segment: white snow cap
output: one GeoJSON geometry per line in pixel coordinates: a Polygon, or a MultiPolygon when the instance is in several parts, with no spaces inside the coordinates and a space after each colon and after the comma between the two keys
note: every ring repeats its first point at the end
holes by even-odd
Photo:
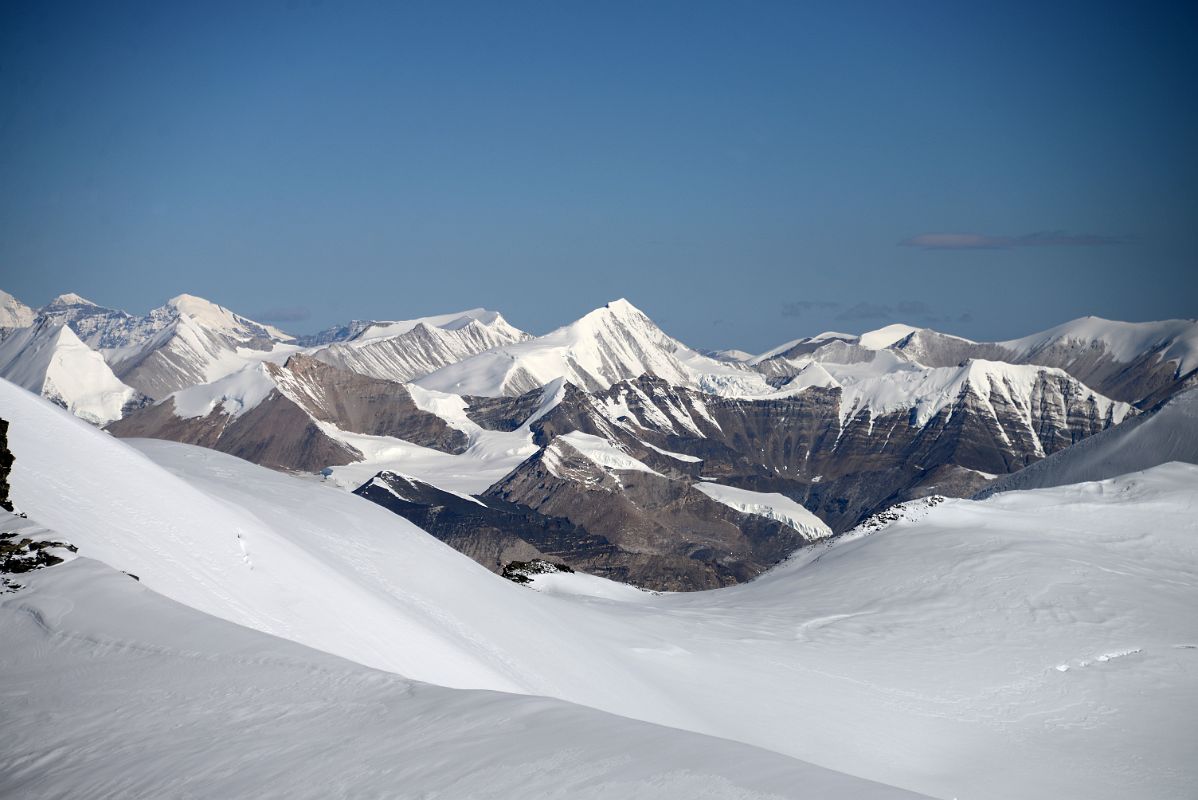
{"type": "Polygon", "coordinates": [[[898,323],[861,334],[857,343],[861,346],[868,349],[879,350],[893,345],[912,333],[921,329],[905,324],[898,323]]]}
{"type": "Polygon", "coordinates": [[[0,289],[0,328],[9,328],[26,327],[32,324],[35,315],[32,309],[12,295],[0,289]]]}
{"type": "Polygon", "coordinates": [[[65,293],[57,296],[48,304],[50,307],[78,305],[96,306],[97,304],[75,293],[65,293]]]}

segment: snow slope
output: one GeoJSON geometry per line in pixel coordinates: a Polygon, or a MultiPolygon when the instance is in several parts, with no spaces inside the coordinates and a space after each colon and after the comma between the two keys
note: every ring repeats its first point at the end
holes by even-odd
{"type": "Polygon", "coordinates": [[[707,481],[694,483],[694,487],[716,501],[736,509],[741,512],[763,516],[785,523],[801,533],[810,540],[822,539],[831,535],[832,531],[824,522],[800,504],[782,494],[756,492],[707,481]]]}
{"type": "Polygon", "coordinates": [[[1081,352],[1099,348],[1116,361],[1125,363],[1134,361],[1146,353],[1159,350],[1160,359],[1177,363],[1177,374],[1184,375],[1198,368],[1198,320],[1171,320],[1137,323],[1108,320],[1091,316],[1074,320],[1030,336],[998,343],[1002,347],[1009,349],[1025,360],[1034,361],[1038,355],[1056,348],[1081,352]]]}
{"type": "Polygon", "coordinates": [[[606,469],[636,471],[657,475],[661,474],[630,455],[610,440],[577,431],[557,436],[546,449],[546,463],[550,471],[556,474],[558,453],[554,443],[563,442],[595,464],[606,469]]]}
{"type": "Polygon", "coordinates": [[[17,505],[80,547],[79,554],[140,575],[144,586],[214,615],[373,666],[446,685],[505,689],[553,696],[620,714],[754,745],[833,769],[942,798],[1191,797],[1198,771],[1190,750],[1198,732],[1197,520],[1198,466],[1172,464],[1105,482],[999,495],[983,502],[946,500],[918,519],[901,520],[880,531],[818,545],[752,583],[708,593],[613,598],[532,591],[500,579],[377,506],[309,480],[278,474],[212,451],[163,442],[140,442],[136,451],[25,392],[0,383],[0,417],[12,420],[13,495],[17,505]]]}
{"type": "Polygon", "coordinates": [[[151,311],[144,317],[131,317],[120,312],[98,335],[108,344],[102,351],[119,377],[148,396],[158,399],[184,388],[214,381],[253,363],[266,360],[281,361],[298,349],[291,337],[276,328],[255,322],[202,298],[184,294],[171,299],[162,307],[151,311]]]}
{"type": "Polygon", "coordinates": [[[490,396],[518,395],[562,378],[586,390],[608,389],[613,383],[651,373],[674,385],[700,387],[715,393],[764,393],[772,390],[760,375],[740,365],[703,356],[665,334],[644,313],[622,298],[544,336],[491,350],[443,368],[417,381],[423,387],[461,395],[490,396]]]}
{"type": "Polygon", "coordinates": [[[0,342],[0,377],[49,399],[89,422],[102,425],[120,418],[126,404],[137,399],[137,392],[117,379],[101,354],[86,346],[68,326],[40,318],[34,325],[12,330],[0,342]]]}
{"type": "Polygon", "coordinates": [[[959,367],[898,369],[857,378],[852,369],[837,369],[835,365],[822,364],[842,387],[841,419],[853,416],[859,410],[868,409],[874,417],[891,412],[912,408],[914,424],[922,426],[943,409],[953,404],[965,388],[987,402],[993,394],[1022,411],[1031,428],[1031,406],[1047,401],[1056,403],[1059,418],[1068,417],[1065,393],[1094,405],[1100,420],[1110,416],[1115,423],[1121,422],[1132,410],[1130,404],[1113,401],[1086,387],[1059,369],[972,359],[959,367]],[[1050,397],[1045,389],[1050,383],[1062,389],[1050,397]]]}
{"type": "Polygon", "coordinates": [[[0,289],[0,328],[18,328],[32,325],[35,315],[33,310],[12,295],[0,289]]]}
{"type": "Polygon", "coordinates": [[[983,492],[984,496],[1019,489],[1036,489],[1106,479],[1173,461],[1198,464],[1198,388],[1192,388],[1175,396],[1156,412],[1140,416],[1095,435],[1012,474],[1000,478],[983,492]]]}
{"type": "Polygon", "coordinates": [[[82,559],[25,577],[29,586],[16,595],[0,596],[0,675],[6,695],[0,741],[0,795],[27,798],[188,798],[467,797],[516,798],[698,797],[743,800],[754,798],[912,798],[916,795],[818,768],[753,747],[629,720],[550,699],[451,689],[414,683],[210,617],[167,600],[98,562],[82,559]]]}
{"type": "Polygon", "coordinates": [[[481,352],[528,339],[529,335],[513,327],[497,313],[483,309],[400,322],[372,323],[350,340],[331,344],[314,352],[314,357],[338,367],[374,377],[402,382],[410,381],[481,352]]]}

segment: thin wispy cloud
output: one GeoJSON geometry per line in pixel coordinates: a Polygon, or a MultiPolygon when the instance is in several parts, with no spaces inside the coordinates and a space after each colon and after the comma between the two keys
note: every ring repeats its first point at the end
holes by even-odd
{"type": "Polygon", "coordinates": [[[842,321],[900,321],[926,325],[952,323],[958,324],[971,322],[973,318],[970,311],[950,312],[937,309],[922,300],[901,300],[892,304],[861,301],[848,306],[840,301],[815,300],[792,301],[783,304],[782,315],[788,317],[799,317],[811,312],[838,311],[833,318],[842,321]]]}
{"type": "Polygon", "coordinates": [[[829,310],[833,310],[841,307],[841,303],[833,301],[814,301],[804,300],[784,303],[782,309],[782,315],[786,317],[800,317],[812,311],[829,310]]]}
{"type": "Polygon", "coordinates": [[[891,305],[861,302],[845,309],[835,317],[839,320],[851,321],[866,320],[880,320],[914,322],[922,324],[965,323],[972,321],[972,316],[970,312],[951,313],[937,310],[922,300],[904,300],[891,305]]]}
{"type": "Polygon", "coordinates": [[[841,311],[835,318],[839,320],[859,320],[884,319],[893,316],[894,309],[886,305],[864,302],[859,302],[841,311]]]}
{"type": "Polygon", "coordinates": [[[930,250],[996,249],[1010,249],[1022,247],[1055,247],[1108,246],[1127,243],[1128,237],[1091,234],[1072,234],[1062,231],[1041,231],[1019,236],[1001,236],[973,233],[924,233],[899,242],[900,246],[913,247],[930,250]]]}

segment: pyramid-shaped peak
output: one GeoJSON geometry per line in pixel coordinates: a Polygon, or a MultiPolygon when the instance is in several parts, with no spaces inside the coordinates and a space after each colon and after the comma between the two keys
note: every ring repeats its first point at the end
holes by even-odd
{"type": "Polygon", "coordinates": [[[48,304],[51,307],[59,307],[80,305],[91,306],[96,306],[97,304],[75,293],[65,293],[57,296],[48,304]]]}
{"type": "Polygon", "coordinates": [[[619,298],[605,304],[603,308],[617,315],[632,315],[647,316],[640,309],[635,306],[625,298],[619,298]]]}
{"type": "Polygon", "coordinates": [[[198,296],[185,293],[176,296],[167,301],[167,305],[178,310],[188,313],[195,313],[208,310],[221,309],[219,305],[198,296]]]}

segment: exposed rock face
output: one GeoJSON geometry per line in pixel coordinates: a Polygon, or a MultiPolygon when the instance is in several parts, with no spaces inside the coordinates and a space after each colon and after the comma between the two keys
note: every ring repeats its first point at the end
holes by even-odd
{"type": "Polygon", "coordinates": [[[976,499],[981,499],[997,492],[1035,489],[1108,479],[1148,469],[1171,461],[1198,464],[1198,388],[1192,388],[1176,394],[1168,401],[1153,411],[1146,413],[1048,457],[1012,474],[1004,476],[986,486],[976,499]]]}
{"type": "Polygon", "coordinates": [[[1177,364],[1164,358],[1167,342],[1135,354],[1128,360],[1120,360],[1103,341],[1057,339],[1019,349],[1001,343],[974,343],[928,330],[920,330],[911,334],[893,347],[923,364],[934,367],[955,365],[969,359],[984,359],[1059,368],[1107,397],[1131,403],[1143,408],[1150,407],[1191,384],[1192,371],[1186,375],[1179,374],[1177,364]]]}
{"type": "Polygon", "coordinates": [[[539,513],[525,506],[493,497],[474,499],[450,493],[409,477],[383,471],[354,492],[393,511],[498,574],[510,562],[543,559],[563,561],[599,568],[612,563],[618,556],[618,549],[602,536],[592,534],[567,519],[539,513]]]}
{"type": "MultiPolygon", "coordinates": [[[[1068,377],[1045,371],[1023,395],[1000,384],[965,382],[954,399],[920,425],[912,408],[876,415],[866,407],[842,418],[841,389],[814,387],[791,397],[766,400],[719,398],[643,377],[592,395],[569,386],[561,403],[531,425],[537,444],[546,444],[558,435],[576,430],[621,442],[635,457],[667,476],[713,477],[723,483],[764,492],[778,492],[799,501],[841,532],[888,504],[933,492],[968,496],[982,487],[988,475],[1009,473],[1116,423],[1115,411],[1068,377]],[[660,451],[698,458],[702,462],[677,459],[660,451]]],[[[540,398],[536,392],[513,400],[506,414],[499,399],[470,400],[469,414],[476,423],[510,429],[514,420],[540,398]]]]}
{"type": "Polygon", "coordinates": [[[8,479],[14,462],[14,458],[7,444],[8,421],[0,418],[0,507],[10,512],[14,510],[9,496],[10,488],[8,479]]]}
{"type": "Polygon", "coordinates": [[[318,472],[326,467],[346,464],[360,459],[363,455],[352,447],[329,436],[317,426],[311,416],[292,400],[278,391],[274,391],[254,408],[240,415],[229,414],[218,406],[203,417],[182,417],[177,411],[174,396],[137,412],[108,426],[107,430],[121,438],[143,437],[171,440],[216,449],[273,469],[318,472]]]}
{"type": "Polygon", "coordinates": [[[618,551],[600,564],[571,553],[557,553],[566,563],[591,573],[648,588],[663,590],[695,590],[729,585],[750,579],[810,541],[801,532],[777,520],[740,512],[715,501],[693,487],[688,479],[673,479],[652,472],[602,467],[559,437],[482,495],[484,502],[499,499],[523,505],[543,515],[564,518],[615,545],[618,551]]]}
{"type": "MultiPolygon", "coordinates": [[[[253,406],[227,409],[224,396],[213,396],[201,414],[189,414],[192,397],[182,392],[110,425],[108,430],[116,436],[162,438],[213,448],[272,468],[312,472],[362,459],[361,452],[320,427],[319,422],[329,423],[342,431],[379,436],[389,436],[449,452],[460,452],[467,444],[466,436],[434,415],[419,409],[404,385],[346,372],[304,355],[292,355],[283,366],[268,363],[256,367],[270,384],[253,406]]],[[[207,387],[197,387],[187,392],[200,392],[207,387]]]]}
{"type": "Polygon", "coordinates": [[[686,482],[639,471],[604,469],[560,439],[524,463],[480,497],[470,498],[446,492],[405,476],[383,472],[354,492],[394,511],[497,573],[511,562],[538,559],[562,562],[586,572],[656,590],[695,590],[735,584],[753,577],[810,541],[806,536],[783,522],[737,511],[714,501],[686,482]]]}
{"type": "Polygon", "coordinates": [[[124,311],[100,306],[76,294],[65,294],[57,297],[38,311],[40,316],[69,326],[85,344],[98,350],[130,347],[145,344],[169,322],[169,316],[159,308],[143,317],[137,317],[124,311]]]}

